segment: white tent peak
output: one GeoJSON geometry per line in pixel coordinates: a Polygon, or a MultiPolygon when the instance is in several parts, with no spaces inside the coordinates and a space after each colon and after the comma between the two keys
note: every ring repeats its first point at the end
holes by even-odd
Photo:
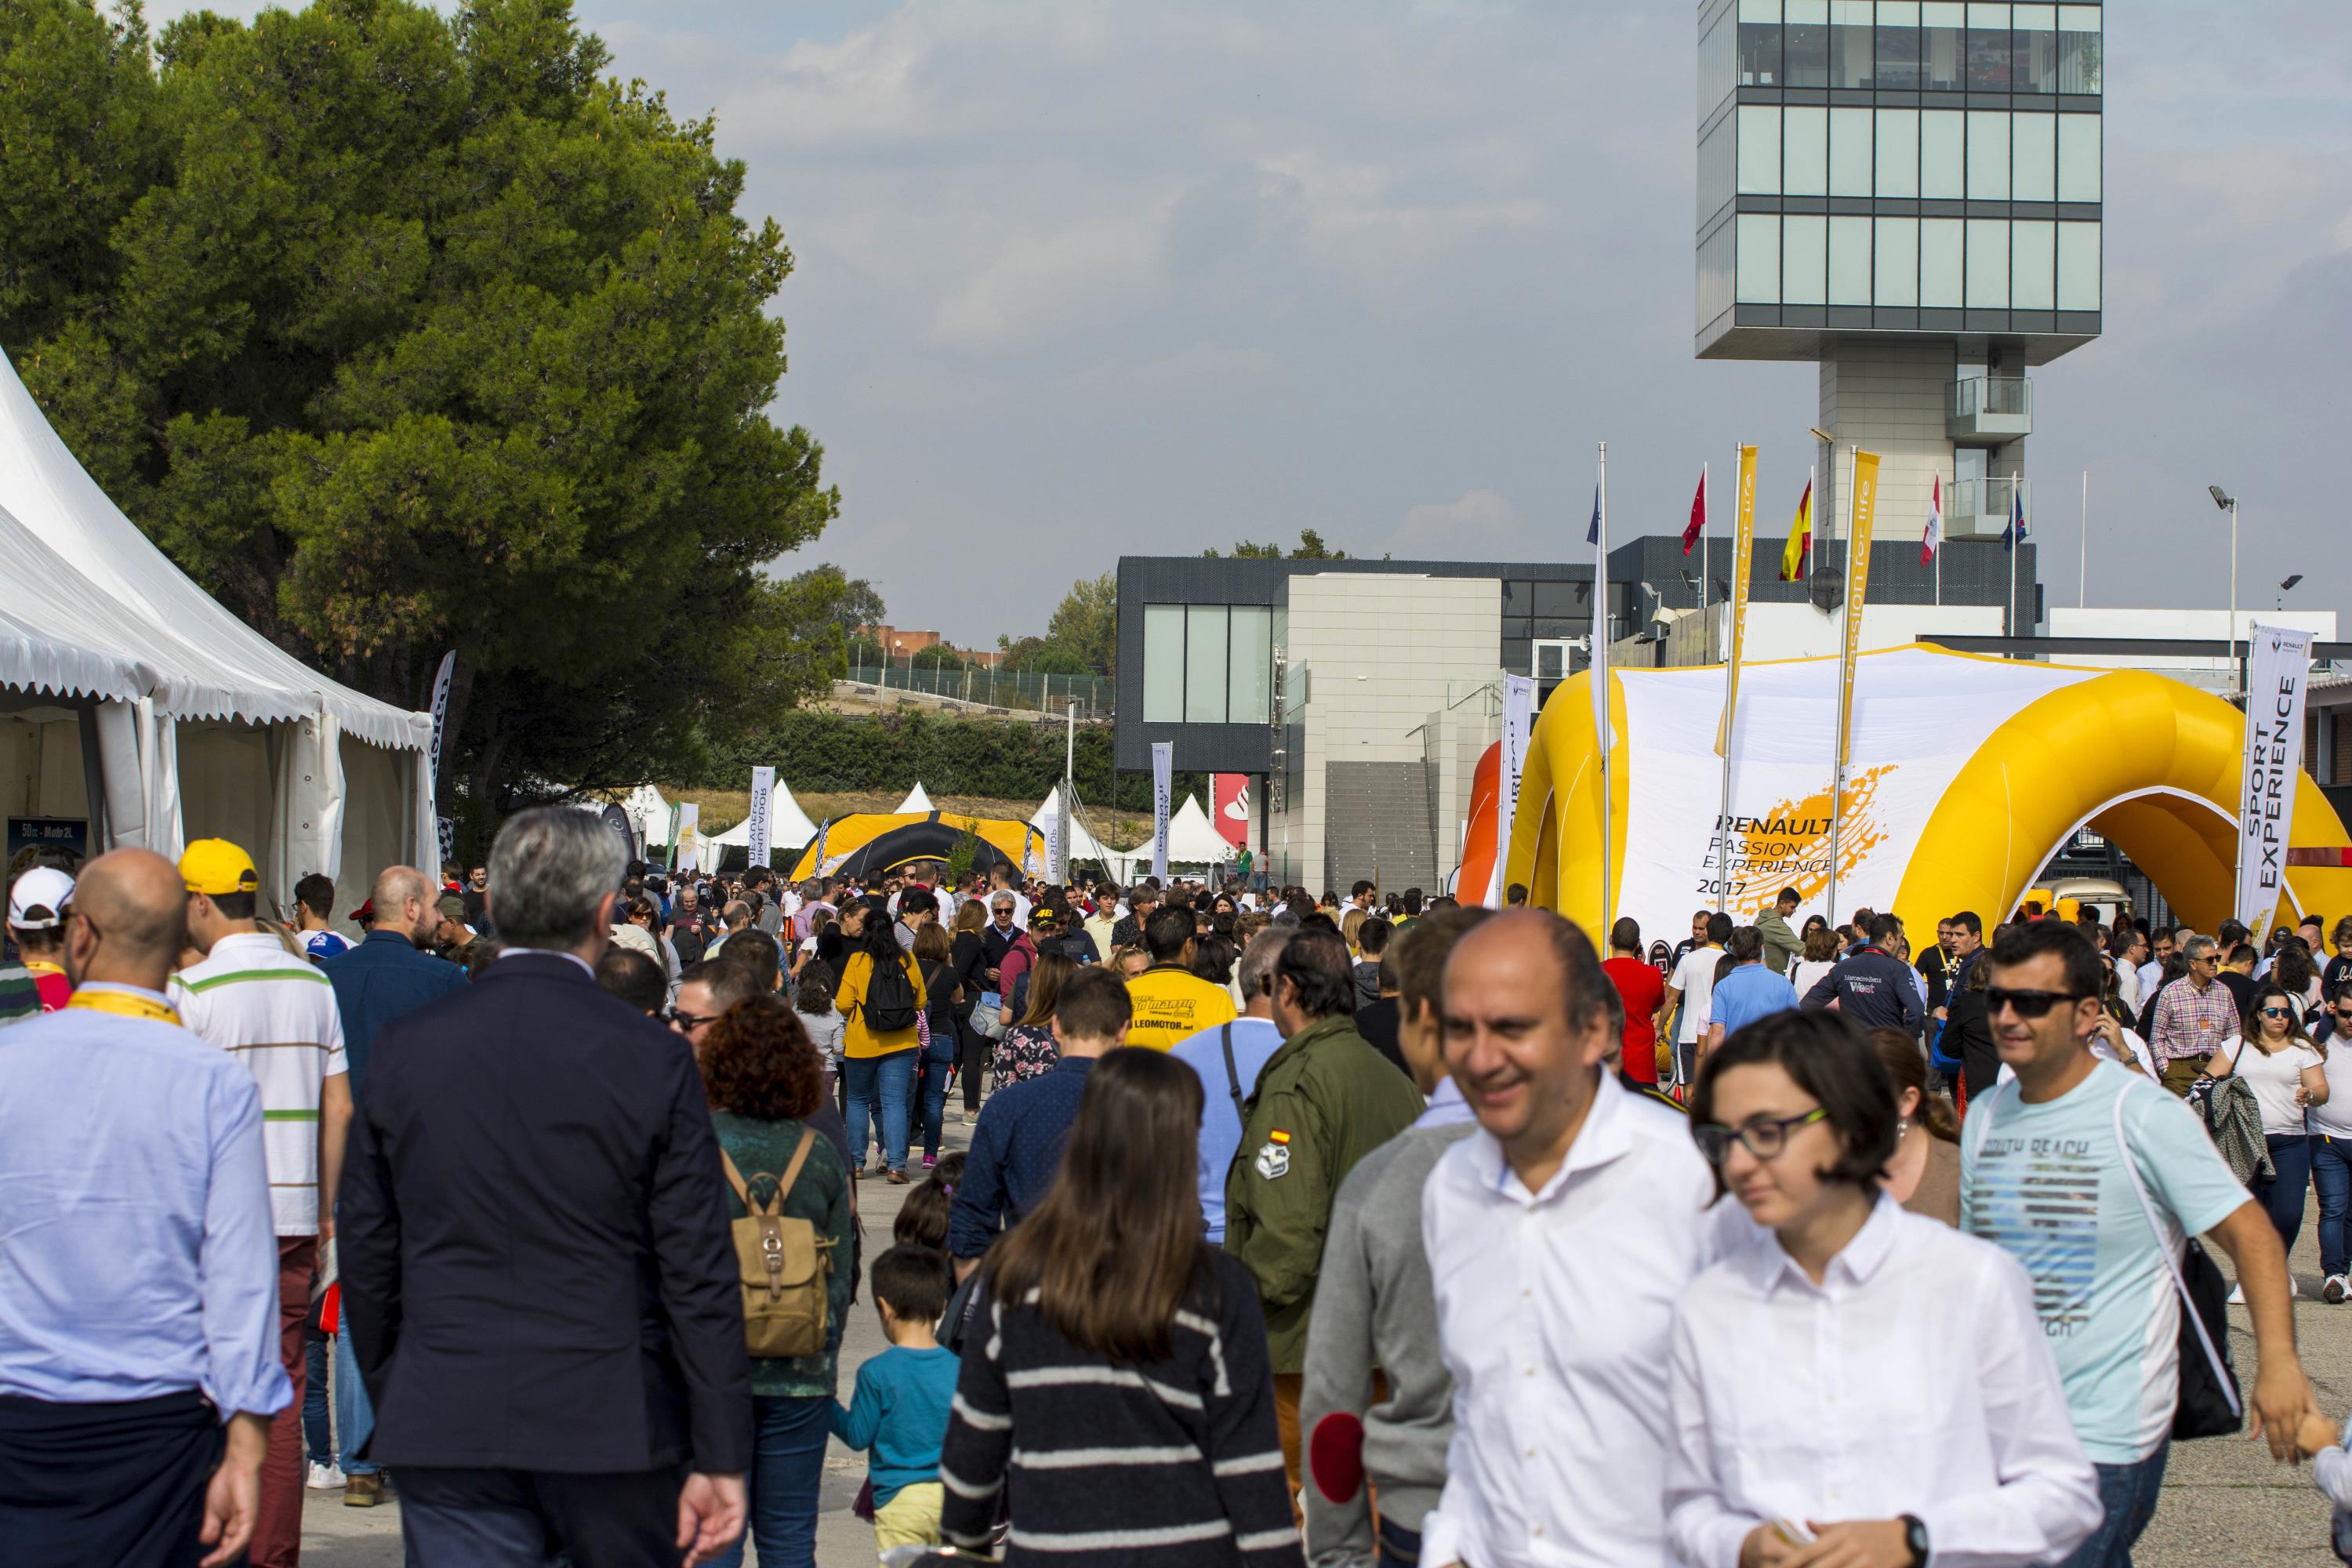
{"type": "MultiPolygon", "coordinates": [[[[819,829],[798,804],[787,784],[780,779],[772,791],[769,837],[772,853],[800,848],[816,837],[819,829]]],[[[751,825],[748,816],[711,841],[719,845],[749,847],[751,825]]]]}
{"type": "Polygon", "coordinates": [[[895,811],[895,815],[926,815],[938,809],[919,781],[895,811]]]}
{"type": "Polygon", "coordinates": [[[1169,836],[1169,858],[1171,865],[1218,864],[1234,858],[1234,847],[1218,832],[1197,795],[1188,795],[1181,807],[1171,817],[1169,836]]]}

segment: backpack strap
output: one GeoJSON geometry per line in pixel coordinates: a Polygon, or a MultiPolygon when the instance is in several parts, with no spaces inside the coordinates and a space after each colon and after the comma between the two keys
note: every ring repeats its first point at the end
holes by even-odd
{"type": "Polygon", "coordinates": [[[2243,1415],[2238,1394],[2185,1281],[2177,1250],[2163,1244],[2163,1230],[2137,1167],[2137,1158],[2126,1134],[2124,1109],[2135,1088],[2127,1081],[2116,1098],[2114,1114],[2114,1129],[2123,1165],[2134,1189],[2153,1237],[2163,1252],[2187,1321],[2194,1326],[2199,1343],[2234,1415],[2243,1415]]]}
{"type": "Polygon", "coordinates": [[[804,1165],[815,1136],[814,1130],[804,1126],[800,1139],[782,1177],[773,1197],[764,1208],[751,1197],[746,1180],[721,1144],[720,1151],[723,1171],[731,1187],[750,1216],[780,1216],[785,1194],[793,1187],[804,1165]]]}
{"type": "Polygon", "coordinates": [[[1246,1119],[1244,1110],[1244,1095],[1238,1081],[1237,1067],[1232,1046],[1232,1023],[1229,1019],[1221,1027],[1221,1041],[1225,1069],[1228,1077],[1229,1088],[1238,1119],[1242,1124],[1244,1135],[1246,1136],[1246,1119]]]}

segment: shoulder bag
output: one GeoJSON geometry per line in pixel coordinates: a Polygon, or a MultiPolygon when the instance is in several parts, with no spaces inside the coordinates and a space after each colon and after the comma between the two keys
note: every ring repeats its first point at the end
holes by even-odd
{"type": "MultiPolygon", "coordinates": [[[[2242,1410],[2238,1380],[2231,1365],[2226,1307],[2228,1287],[2216,1265],[2196,1237],[2188,1237],[2179,1260],[2167,1254],[2167,1261],[2183,1306],[2178,1333],[2179,1395],[2170,1436],[2178,1441],[2235,1434],[2242,1428],[2242,1410]]],[[[2118,1095],[2115,1111],[2115,1132],[2125,1167],[2152,1233],[2160,1240],[2163,1231],[2137,1168],[2137,1159],[2124,1133],[2124,1105],[2131,1091],[2128,1083],[2125,1094],[2118,1095]]]]}

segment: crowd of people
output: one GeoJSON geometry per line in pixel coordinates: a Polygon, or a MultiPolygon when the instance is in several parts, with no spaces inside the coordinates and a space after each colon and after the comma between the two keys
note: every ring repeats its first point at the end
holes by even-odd
{"type": "Polygon", "coordinates": [[[1892,913],[1801,918],[1794,889],[1747,922],[1703,910],[1677,946],[1615,920],[1607,951],[1514,888],[1500,911],[1423,897],[1171,881],[1046,883],[1003,861],[962,878],[925,861],[867,879],[667,873],[635,861],[591,814],[552,807],[511,818],[479,868],[382,868],[343,939],[331,882],[304,878],[290,922],[269,919],[252,857],[224,840],[12,869],[6,921],[22,965],[0,980],[0,1542],[23,1563],[293,1564],[306,1490],[373,1507],[395,1489],[409,1560],[426,1564],[812,1563],[827,1442],[863,1451],[876,1550],[1063,1564],[1685,1564],[1728,1568],[2129,1563],[2175,1441],[2242,1427],[2352,1505],[2352,1467],[2297,1358],[2287,1258],[2315,1186],[2326,1301],[2345,1299],[2352,1103],[2329,1092],[2352,1002],[2352,927],[2158,931],[2123,907],[2069,920],[2031,906],[1994,931],[1960,911],[1916,954],[1892,913]],[[2200,1237],[2227,1254],[2255,1337],[2253,1375],[2239,1378],[2200,1237]],[[842,1339],[863,1294],[889,1344],[841,1388],[842,1339]],[[887,1247],[866,1233],[875,1184],[903,1188],[887,1247]]]}

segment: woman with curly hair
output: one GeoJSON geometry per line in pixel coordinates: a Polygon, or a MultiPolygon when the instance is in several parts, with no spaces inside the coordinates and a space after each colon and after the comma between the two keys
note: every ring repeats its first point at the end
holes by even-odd
{"type": "MultiPolygon", "coordinates": [[[[725,1159],[730,1219],[745,1217],[747,1196],[765,1212],[782,1187],[779,1213],[811,1223],[821,1244],[830,1241],[825,1349],[810,1356],[751,1359],[755,1450],[747,1482],[751,1506],[746,1535],[755,1538],[761,1564],[813,1565],[819,1493],[836,1382],[839,1345],[856,1278],[850,1181],[836,1145],[809,1124],[825,1100],[824,1065],[791,1005],[780,995],[761,993],[738,1002],[710,1026],[698,1050],[716,1134],[725,1159]],[[799,1166],[787,1189],[782,1184],[798,1155],[799,1166]]],[[[712,1561],[720,1568],[733,1568],[742,1561],[742,1541],[712,1561]]]]}

